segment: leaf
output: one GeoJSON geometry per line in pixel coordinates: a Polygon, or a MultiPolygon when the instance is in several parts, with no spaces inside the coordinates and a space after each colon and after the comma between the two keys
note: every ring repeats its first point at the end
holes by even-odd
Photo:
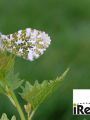
{"type": "Polygon", "coordinates": [[[22,96],[23,100],[24,99],[29,103],[31,104],[33,110],[34,110],[44,101],[46,97],[50,95],[51,93],[55,91],[55,90],[60,84],[61,80],[63,80],[69,70],[68,68],[62,75],[55,80],[49,80],[51,81],[44,80],[41,84],[37,82],[39,81],[35,81],[34,85],[32,85],[28,82],[26,82],[25,87],[22,87],[23,92],[19,94],[22,96]]]}
{"type": "Polygon", "coordinates": [[[14,56],[9,54],[5,52],[0,52],[0,93],[4,93],[5,95],[8,91],[8,87],[9,88],[13,90],[17,89],[23,82],[23,80],[20,80],[17,73],[16,75],[14,72],[14,61],[15,57],[14,56]]]}
{"type": "MultiPolygon", "coordinates": [[[[9,120],[7,116],[5,113],[3,113],[0,119],[1,120],[9,120]]],[[[16,118],[17,117],[13,116],[12,117],[10,120],[16,120],[16,118]]]]}
{"type": "Polygon", "coordinates": [[[19,74],[17,73],[18,74],[14,74],[14,69],[12,65],[12,67],[8,73],[6,74],[5,78],[8,82],[7,81],[8,87],[9,87],[13,90],[17,89],[20,85],[21,87],[21,85],[23,82],[24,81],[19,79],[19,74]]]}
{"type": "Polygon", "coordinates": [[[1,52],[0,50],[0,80],[2,80],[10,69],[11,67],[14,63],[14,57],[11,55],[9,55],[5,52],[1,52]]]}

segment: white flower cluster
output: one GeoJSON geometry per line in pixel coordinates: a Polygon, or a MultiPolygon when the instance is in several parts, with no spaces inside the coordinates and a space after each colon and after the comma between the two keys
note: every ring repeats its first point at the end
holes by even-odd
{"type": "Polygon", "coordinates": [[[51,40],[49,36],[44,32],[39,31],[35,29],[33,30],[30,28],[28,28],[24,30],[19,30],[19,31],[12,34],[6,35],[4,35],[0,34],[0,48],[8,51],[19,56],[24,57],[22,58],[27,59],[31,61],[32,61],[37,58],[41,55],[43,54],[46,49],[50,44],[51,40]]]}

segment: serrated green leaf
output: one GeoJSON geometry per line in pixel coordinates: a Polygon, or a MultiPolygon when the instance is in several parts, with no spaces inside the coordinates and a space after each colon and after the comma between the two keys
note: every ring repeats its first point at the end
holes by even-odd
{"type": "Polygon", "coordinates": [[[11,120],[16,120],[16,117],[14,116],[12,116],[11,120]]]}
{"type": "Polygon", "coordinates": [[[51,94],[60,84],[58,84],[62,81],[60,80],[63,80],[69,70],[68,68],[62,75],[55,80],[49,80],[51,81],[44,80],[41,84],[37,81],[35,81],[34,85],[32,85],[28,82],[26,82],[25,87],[22,87],[23,92],[20,94],[22,97],[24,99],[29,103],[31,104],[33,110],[37,108],[41,102],[42,103],[45,99],[45,98],[51,94]]]}
{"type": "MultiPolygon", "coordinates": [[[[3,113],[0,119],[1,120],[9,120],[6,114],[4,113],[3,113]]],[[[11,120],[16,120],[16,117],[14,116],[12,116],[11,120]]]]}
{"type": "Polygon", "coordinates": [[[5,52],[0,52],[0,93],[5,93],[6,95],[7,87],[13,90],[17,89],[23,82],[23,81],[19,79],[18,74],[14,74],[14,56],[10,55],[5,52]]]}
{"type": "Polygon", "coordinates": [[[13,66],[7,74],[6,74],[5,78],[8,82],[7,81],[8,87],[9,87],[13,90],[17,89],[20,85],[21,87],[21,85],[23,82],[24,81],[19,79],[19,74],[18,73],[16,74],[15,75],[14,70],[13,66]]]}

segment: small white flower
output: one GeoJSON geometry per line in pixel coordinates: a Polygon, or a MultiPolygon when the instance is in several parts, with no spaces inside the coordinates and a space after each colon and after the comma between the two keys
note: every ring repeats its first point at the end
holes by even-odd
{"type": "Polygon", "coordinates": [[[41,55],[43,54],[46,49],[50,44],[51,40],[49,36],[44,32],[39,31],[35,29],[33,30],[30,28],[28,28],[24,30],[19,30],[19,31],[9,35],[2,35],[1,33],[0,38],[0,48],[3,49],[4,49],[12,53],[22,57],[25,59],[27,59],[31,61],[32,61],[37,58],[41,55]]]}

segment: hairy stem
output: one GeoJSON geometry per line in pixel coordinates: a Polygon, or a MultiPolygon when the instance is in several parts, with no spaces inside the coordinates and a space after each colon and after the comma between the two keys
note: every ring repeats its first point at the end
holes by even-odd
{"type": "Polygon", "coordinates": [[[22,120],[26,120],[24,114],[18,101],[15,94],[12,90],[9,90],[10,93],[10,97],[8,95],[9,98],[11,97],[13,100],[15,107],[16,107],[21,119],[22,120]]]}
{"type": "Polygon", "coordinates": [[[32,112],[30,115],[31,120],[35,112],[35,110],[33,111],[32,112]]]}
{"type": "Polygon", "coordinates": [[[31,120],[30,115],[30,113],[27,113],[27,116],[28,120],[31,120]]]}

